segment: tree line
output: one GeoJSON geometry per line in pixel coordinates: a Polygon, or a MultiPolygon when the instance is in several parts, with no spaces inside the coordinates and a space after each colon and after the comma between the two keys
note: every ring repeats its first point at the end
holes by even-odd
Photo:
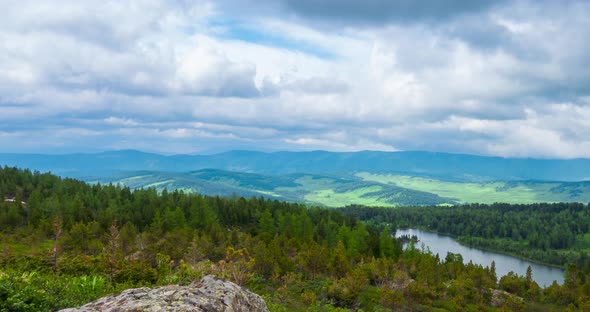
{"type": "Polygon", "coordinates": [[[588,205],[580,203],[558,203],[512,204],[495,203],[490,205],[484,204],[474,204],[444,207],[435,206],[427,207],[409,207],[397,209],[358,207],[350,206],[341,211],[346,214],[374,224],[390,224],[395,228],[417,227],[457,237],[459,242],[472,246],[504,252],[541,262],[565,267],[568,263],[575,263],[579,266],[584,266],[589,259],[587,254],[590,249],[590,209],[588,205]]]}

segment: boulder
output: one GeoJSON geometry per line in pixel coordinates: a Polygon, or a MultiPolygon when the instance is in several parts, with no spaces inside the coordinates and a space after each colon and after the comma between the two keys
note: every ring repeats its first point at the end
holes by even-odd
{"type": "Polygon", "coordinates": [[[208,312],[217,311],[235,312],[268,311],[267,305],[260,296],[233,283],[222,280],[211,275],[207,275],[199,281],[188,286],[173,285],[156,288],[138,288],[125,290],[120,295],[111,295],[104,297],[78,308],[60,310],[64,312],[93,312],[97,311],[116,312],[132,312],[147,311],[151,312],[162,311],[204,311],[208,312]]]}
{"type": "Polygon", "coordinates": [[[490,305],[493,307],[498,308],[503,306],[508,302],[523,303],[524,299],[515,295],[514,295],[502,290],[492,289],[490,289],[492,295],[490,305]]]}

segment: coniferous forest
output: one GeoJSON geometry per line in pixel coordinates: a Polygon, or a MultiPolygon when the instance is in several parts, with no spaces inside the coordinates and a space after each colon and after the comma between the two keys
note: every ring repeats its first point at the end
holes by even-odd
{"type": "Polygon", "coordinates": [[[575,235],[587,233],[587,207],[583,205],[550,205],[506,207],[502,206],[473,206],[464,210],[415,208],[382,210],[349,206],[343,215],[340,211],[258,198],[231,198],[209,197],[177,191],[135,190],[114,185],[89,184],[48,174],[5,167],[0,169],[0,311],[45,311],[77,306],[102,296],[132,287],[190,283],[210,273],[245,286],[264,297],[272,311],[553,311],[590,309],[590,269],[580,258],[564,255],[553,262],[567,265],[565,282],[542,289],[528,276],[496,276],[494,268],[462,263],[460,255],[437,256],[411,246],[406,249],[391,235],[397,226],[411,225],[429,227],[435,230],[460,236],[479,232],[472,244],[510,237],[518,244],[526,240],[532,250],[565,250],[577,243],[575,235]],[[484,219],[491,227],[478,227],[484,219]],[[359,221],[353,215],[371,222],[359,221]],[[474,216],[481,213],[481,220],[474,216]]]}
{"type": "Polygon", "coordinates": [[[466,245],[510,254],[548,264],[564,267],[569,264],[574,263],[579,266],[584,266],[590,259],[588,255],[590,248],[590,206],[579,203],[543,203],[522,205],[497,203],[492,205],[474,204],[459,206],[439,207],[407,207],[403,209],[394,209],[363,207],[346,207],[341,212],[373,224],[389,224],[395,228],[415,227],[457,237],[458,241],[466,245]]]}

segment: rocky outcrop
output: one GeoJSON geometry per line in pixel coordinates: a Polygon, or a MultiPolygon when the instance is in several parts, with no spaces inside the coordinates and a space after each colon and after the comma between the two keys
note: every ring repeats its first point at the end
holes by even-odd
{"type": "Polygon", "coordinates": [[[268,311],[266,304],[260,296],[233,283],[221,280],[209,274],[199,281],[188,286],[180,286],[174,285],[156,288],[138,288],[125,290],[121,294],[104,297],[78,308],[60,310],[64,312],[86,312],[105,311],[109,312],[170,311],[202,311],[211,312],[216,311],[235,312],[268,311]]]}
{"type": "Polygon", "coordinates": [[[517,296],[509,293],[505,291],[501,290],[494,289],[490,289],[492,295],[490,305],[493,307],[497,307],[495,308],[501,307],[507,304],[507,302],[519,303],[523,303],[524,302],[523,298],[517,296]]]}

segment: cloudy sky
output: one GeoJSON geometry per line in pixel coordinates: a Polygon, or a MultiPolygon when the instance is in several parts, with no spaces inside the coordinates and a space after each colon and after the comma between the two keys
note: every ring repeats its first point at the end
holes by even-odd
{"type": "Polygon", "coordinates": [[[569,158],[590,156],[590,1],[521,1],[299,0],[57,1],[1,0],[0,5],[0,152],[60,153],[131,149],[163,153],[208,153],[236,149],[263,150],[319,150],[342,151],[375,150],[419,150],[517,157],[569,158]]]}

